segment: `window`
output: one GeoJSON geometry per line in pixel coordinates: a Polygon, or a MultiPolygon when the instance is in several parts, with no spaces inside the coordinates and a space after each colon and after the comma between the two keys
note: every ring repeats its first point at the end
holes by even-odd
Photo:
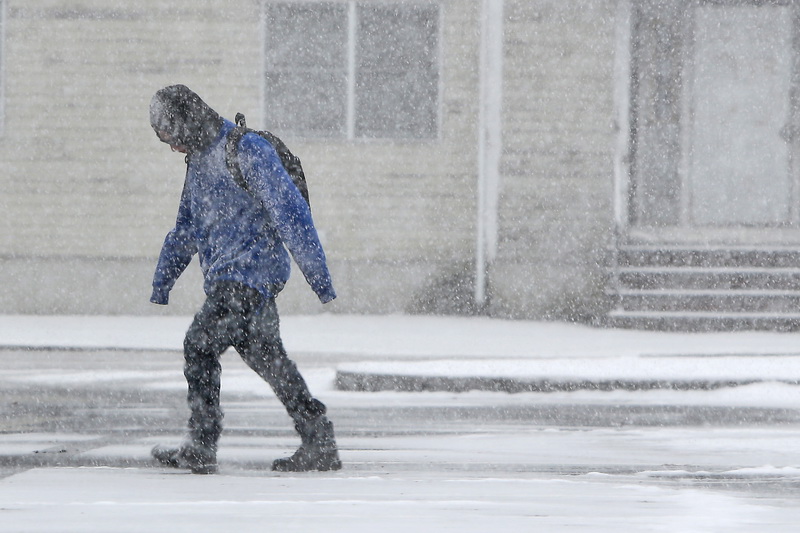
{"type": "Polygon", "coordinates": [[[411,139],[436,137],[438,128],[439,56],[439,7],[431,4],[349,2],[266,2],[265,7],[265,96],[266,122],[279,133],[310,137],[411,139]]]}

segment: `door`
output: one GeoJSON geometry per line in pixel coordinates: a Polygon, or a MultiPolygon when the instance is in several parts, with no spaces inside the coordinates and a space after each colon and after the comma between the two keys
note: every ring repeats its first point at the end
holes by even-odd
{"type": "Polygon", "coordinates": [[[777,226],[791,222],[792,187],[789,145],[784,135],[790,122],[789,96],[792,66],[792,38],[791,11],[788,6],[772,5],[705,5],[695,9],[691,86],[689,97],[686,158],[687,202],[684,215],[694,226],[777,226]]]}
{"type": "Polygon", "coordinates": [[[631,44],[630,168],[627,192],[627,221],[629,229],[649,236],[651,241],[662,238],[704,241],[712,233],[716,238],[735,240],[747,232],[757,240],[770,230],[800,242],[800,215],[796,166],[793,159],[797,148],[794,94],[798,92],[796,44],[800,17],[799,2],[787,0],[687,0],[664,3],[659,0],[644,0],[632,4],[631,44]]]}

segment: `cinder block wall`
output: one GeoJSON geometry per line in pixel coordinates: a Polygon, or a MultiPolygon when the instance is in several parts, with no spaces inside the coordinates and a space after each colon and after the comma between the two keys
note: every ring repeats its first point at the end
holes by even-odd
{"type": "Polygon", "coordinates": [[[505,25],[504,154],[501,171],[503,182],[499,208],[500,228],[498,256],[491,273],[492,312],[499,316],[583,319],[603,306],[604,256],[612,229],[613,125],[613,70],[617,1],[603,0],[575,3],[556,0],[507,0],[505,25]]]}
{"type": "MultiPolygon", "coordinates": [[[[139,313],[157,311],[147,303],[153,260],[173,220],[184,173],[182,159],[159,145],[148,125],[147,108],[151,94],[163,85],[180,81],[193,87],[224,109],[236,102],[249,109],[258,109],[258,81],[250,75],[258,66],[259,44],[247,31],[237,31],[242,20],[257,20],[257,5],[242,1],[241,12],[220,9],[221,2],[111,2],[96,0],[31,2],[7,0],[5,12],[5,117],[1,149],[3,194],[0,207],[0,300],[3,312],[36,313],[139,313]]],[[[197,291],[189,290],[185,297],[176,298],[176,311],[189,309],[181,303],[199,302],[197,291]]]]}
{"type": "MultiPolygon", "coordinates": [[[[149,305],[150,279],[164,235],[173,224],[184,173],[183,159],[158,142],[148,125],[147,108],[152,92],[169,83],[186,83],[225,116],[246,112],[251,126],[269,127],[268,119],[260,123],[261,66],[260,3],[254,0],[139,1],[99,0],[5,0],[5,116],[0,148],[0,184],[0,313],[62,313],[93,314],[192,313],[202,300],[198,268],[195,262],[175,289],[169,308],[149,305]]],[[[278,302],[285,312],[394,312],[427,308],[418,302],[452,279],[467,276],[474,253],[475,172],[478,75],[478,0],[446,0],[441,2],[441,126],[438,140],[406,143],[285,140],[302,157],[310,182],[314,215],[326,246],[340,298],[323,309],[297,272],[278,302]]]]}

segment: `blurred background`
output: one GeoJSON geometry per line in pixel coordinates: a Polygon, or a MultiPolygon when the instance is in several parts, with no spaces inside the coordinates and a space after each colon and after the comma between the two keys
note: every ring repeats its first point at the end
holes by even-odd
{"type": "Polygon", "coordinates": [[[174,223],[185,168],[183,158],[158,142],[148,123],[148,104],[153,92],[168,84],[186,83],[227,119],[245,112],[250,127],[274,131],[303,160],[313,209],[340,298],[323,309],[297,272],[278,301],[283,313],[406,313],[483,315],[666,329],[793,329],[799,322],[800,194],[798,187],[798,5],[795,1],[517,0],[321,1],[179,0],[1,0],[0,277],[0,308],[4,314],[192,314],[203,301],[199,269],[195,262],[181,278],[166,309],[149,304],[150,281],[164,236],[174,223]]]}

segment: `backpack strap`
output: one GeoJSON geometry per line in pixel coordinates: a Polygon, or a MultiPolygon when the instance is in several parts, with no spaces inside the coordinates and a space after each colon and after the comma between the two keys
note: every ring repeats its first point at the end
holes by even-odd
{"type": "Polygon", "coordinates": [[[241,113],[237,113],[235,117],[236,126],[229,132],[225,148],[226,156],[226,165],[234,180],[241,188],[251,194],[249,186],[244,178],[239,162],[238,153],[238,145],[244,135],[250,131],[246,126],[246,121],[245,116],[241,113]]]}

